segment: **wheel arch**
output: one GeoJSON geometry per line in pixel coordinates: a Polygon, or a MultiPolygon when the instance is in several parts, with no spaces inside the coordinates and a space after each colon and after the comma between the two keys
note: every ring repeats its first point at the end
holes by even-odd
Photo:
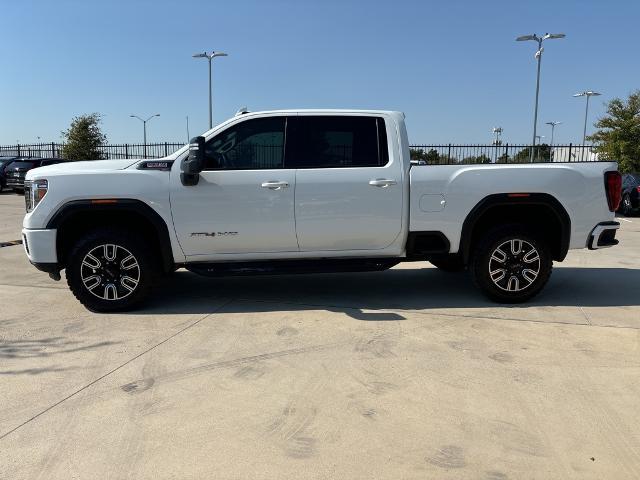
{"type": "Polygon", "coordinates": [[[66,203],[59,208],[48,222],[46,228],[57,230],[56,249],[60,268],[65,268],[67,261],[67,257],[73,244],[84,231],[100,226],[121,226],[140,233],[150,240],[153,247],[157,249],[163,271],[168,272],[174,268],[174,262],[169,232],[166,222],[162,218],[153,208],[138,199],[90,199],[74,200],[66,203]]]}
{"type": "Polygon", "coordinates": [[[483,233],[496,226],[507,223],[517,223],[531,226],[540,229],[551,250],[553,260],[563,261],[568,251],[571,233],[571,220],[563,205],[552,195],[544,193],[519,193],[505,193],[489,195],[477,203],[464,220],[462,228],[460,249],[465,263],[469,261],[473,248],[483,233]]]}

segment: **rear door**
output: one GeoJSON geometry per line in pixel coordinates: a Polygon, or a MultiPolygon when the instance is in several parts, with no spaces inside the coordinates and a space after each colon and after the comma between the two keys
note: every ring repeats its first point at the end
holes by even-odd
{"type": "Polygon", "coordinates": [[[389,154],[388,138],[395,138],[383,116],[344,115],[307,115],[300,113],[294,130],[295,146],[292,156],[287,158],[287,166],[292,162],[296,169],[295,215],[298,243],[301,251],[348,251],[352,250],[369,251],[381,250],[391,245],[400,233],[402,225],[402,168],[399,161],[389,154]]]}

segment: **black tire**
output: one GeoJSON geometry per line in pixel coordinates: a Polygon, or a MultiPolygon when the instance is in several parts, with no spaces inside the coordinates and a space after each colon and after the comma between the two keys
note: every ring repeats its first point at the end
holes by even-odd
{"type": "Polygon", "coordinates": [[[433,258],[428,261],[440,270],[453,273],[460,272],[464,271],[466,267],[461,257],[456,255],[452,255],[444,257],[438,258],[433,258]]]}
{"type": "Polygon", "coordinates": [[[22,195],[24,194],[24,190],[19,188],[14,188],[13,190],[15,194],[22,195]]]}
{"type": "Polygon", "coordinates": [[[124,230],[113,228],[101,228],[90,232],[78,240],[70,252],[66,268],[67,283],[76,298],[89,310],[97,312],[111,312],[131,309],[144,300],[158,276],[159,269],[142,238],[124,230]]]}
{"type": "Polygon", "coordinates": [[[480,240],[475,249],[470,266],[475,285],[491,300],[501,303],[522,303],[532,298],[540,292],[546,284],[550,277],[553,264],[548,244],[523,226],[515,225],[510,225],[491,230],[480,240]],[[507,247],[508,252],[503,251],[507,247]]]}
{"type": "Polygon", "coordinates": [[[633,210],[631,200],[629,194],[625,194],[622,199],[621,204],[621,213],[625,216],[632,216],[633,212],[633,210]]]}

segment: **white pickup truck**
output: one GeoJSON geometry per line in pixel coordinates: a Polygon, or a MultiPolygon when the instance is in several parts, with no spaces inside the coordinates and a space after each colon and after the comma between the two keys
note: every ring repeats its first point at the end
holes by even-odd
{"type": "Polygon", "coordinates": [[[31,170],[26,177],[25,194],[27,212],[23,225],[23,244],[30,262],[56,280],[65,268],[68,285],[80,302],[93,311],[126,310],[144,299],[158,276],[182,267],[204,275],[260,274],[384,270],[404,261],[429,261],[445,271],[469,269],[477,286],[491,299],[501,302],[522,302],[536,295],[549,279],[553,261],[563,261],[569,249],[597,249],[617,244],[614,212],[620,201],[620,177],[615,163],[595,162],[558,164],[412,165],[403,113],[388,111],[300,110],[241,113],[209,131],[172,155],[159,160],[113,160],[67,163],[31,170]]]}

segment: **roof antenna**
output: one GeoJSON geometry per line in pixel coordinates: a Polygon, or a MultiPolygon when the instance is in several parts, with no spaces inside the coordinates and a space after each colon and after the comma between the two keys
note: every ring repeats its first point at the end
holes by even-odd
{"type": "Polygon", "coordinates": [[[242,107],[236,112],[234,116],[239,116],[244,114],[249,113],[249,111],[247,107],[245,106],[243,107],[242,107]]]}

